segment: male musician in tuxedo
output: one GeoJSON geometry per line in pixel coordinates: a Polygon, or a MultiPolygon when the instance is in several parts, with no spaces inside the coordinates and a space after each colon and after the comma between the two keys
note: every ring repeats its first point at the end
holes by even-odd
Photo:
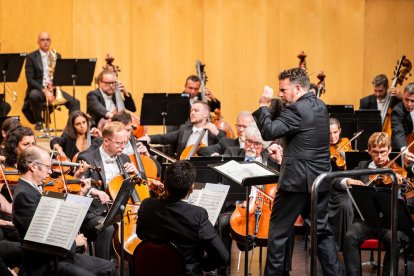
{"type": "Polygon", "coordinates": [[[202,156],[223,155],[226,150],[229,147],[243,148],[244,146],[245,135],[245,131],[251,122],[255,121],[254,120],[250,112],[246,111],[241,111],[237,117],[236,124],[237,138],[233,139],[225,137],[221,138],[218,143],[207,147],[201,147],[197,152],[198,155],[202,156]]]}
{"type": "Polygon", "coordinates": [[[180,126],[178,130],[164,134],[145,136],[140,138],[140,140],[145,140],[149,143],[158,144],[171,144],[176,147],[176,154],[178,159],[185,148],[194,144],[205,128],[207,131],[200,142],[208,146],[217,143],[221,137],[225,137],[226,133],[222,130],[219,130],[214,124],[208,121],[210,109],[207,103],[200,101],[198,101],[192,104],[190,115],[190,121],[180,126]]]}
{"type": "Polygon", "coordinates": [[[99,123],[101,119],[111,119],[114,114],[121,110],[117,110],[117,105],[115,93],[115,86],[118,85],[119,92],[122,92],[124,98],[123,101],[126,110],[133,112],[136,112],[136,107],[132,95],[125,87],[121,82],[117,82],[117,77],[115,72],[108,70],[104,70],[97,76],[98,89],[91,91],[87,94],[87,112],[91,117],[91,121],[93,126],[95,126],[99,123]]]}
{"type": "Polygon", "coordinates": [[[113,178],[121,174],[123,169],[127,173],[137,174],[138,172],[127,155],[122,153],[128,142],[129,137],[124,125],[120,122],[107,122],[102,132],[103,141],[101,146],[86,152],[79,156],[78,160],[86,161],[87,163],[101,168],[100,172],[94,171],[86,171],[85,176],[93,179],[102,181],[102,186],[93,186],[90,191],[89,195],[98,198],[100,202],[94,201],[80,230],[90,239],[95,240],[96,255],[105,259],[110,259],[111,255],[111,242],[114,231],[114,227],[108,227],[101,232],[96,233],[95,227],[105,215],[106,209],[105,204],[109,201],[109,197],[106,191],[109,184],[113,178]]]}
{"type": "MultiPolygon", "coordinates": [[[[344,238],[343,253],[347,275],[360,275],[361,271],[359,249],[360,245],[367,239],[378,238],[378,227],[368,225],[365,221],[355,220],[346,233],[344,238]]],[[[391,151],[391,141],[387,134],[383,132],[376,132],[370,136],[368,143],[368,151],[372,159],[367,161],[361,161],[356,169],[371,169],[382,168],[388,164],[389,160],[389,155],[391,151]]],[[[383,275],[389,275],[390,271],[390,257],[391,235],[389,229],[382,229],[379,238],[386,251],[383,266],[383,275]]],[[[335,179],[333,185],[333,190],[345,190],[352,185],[363,185],[369,181],[368,176],[362,176],[354,179],[348,178],[343,178],[335,179]]],[[[411,233],[405,234],[399,231],[397,235],[397,245],[399,249],[404,245],[408,244],[411,233]]],[[[401,176],[397,175],[399,183],[402,179],[401,176]]],[[[397,254],[400,252],[397,249],[397,254]]]]}
{"type": "MultiPolygon", "coordinates": [[[[27,88],[22,111],[30,123],[36,124],[35,129],[39,131],[42,127],[42,116],[41,114],[42,108],[46,103],[46,98],[51,105],[55,99],[53,82],[50,78],[49,71],[50,73],[51,45],[51,39],[49,33],[45,32],[41,32],[38,36],[38,41],[39,49],[27,55],[25,69],[28,88],[27,88]]],[[[64,104],[68,108],[69,112],[80,109],[80,102],[62,90],[63,97],[68,101],[64,104]]],[[[57,53],[57,59],[61,59],[61,55],[57,53]]],[[[49,118],[44,119],[48,120],[49,118]]]]}
{"type": "MultiPolygon", "coordinates": [[[[48,152],[41,148],[36,146],[31,146],[23,151],[19,159],[17,167],[21,174],[19,181],[13,196],[13,223],[18,231],[21,239],[24,238],[40,201],[42,195],[41,188],[43,180],[51,173],[51,160],[48,152]]],[[[41,253],[29,250],[24,250],[23,265],[21,270],[22,275],[52,275],[54,268],[53,262],[57,256],[57,269],[56,274],[61,275],[116,275],[116,271],[114,263],[94,257],[83,254],[75,254],[75,244],[78,246],[86,246],[86,238],[82,235],[78,235],[68,255],[63,257],[41,253]]],[[[86,195],[89,186],[85,185],[81,191],[81,195],[86,195]]]]}
{"type": "Polygon", "coordinates": [[[396,150],[403,150],[407,145],[407,136],[413,133],[413,122],[414,100],[414,83],[412,82],[408,83],[404,89],[403,101],[395,106],[391,114],[392,141],[392,148],[396,150]]]}
{"type": "MultiPolygon", "coordinates": [[[[270,221],[268,248],[265,275],[281,275],[286,274],[284,264],[288,253],[287,242],[295,222],[300,213],[304,217],[308,217],[310,208],[310,193],[313,182],[319,174],[331,171],[329,147],[329,119],[326,105],[312,93],[308,92],[310,84],[309,78],[305,70],[298,68],[283,71],[279,75],[279,96],[288,104],[277,119],[271,120],[268,105],[271,99],[265,92],[259,101],[260,107],[253,115],[264,140],[271,140],[285,136],[287,145],[284,149],[277,192],[270,221]]],[[[335,247],[335,242],[329,228],[327,219],[329,191],[330,185],[322,185],[319,190],[318,215],[318,255],[324,275],[340,275],[340,267],[335,247]]]]}
{"type": "Polygon", "coordinates": [[[399,93],[398,89],[391,89],[388,94],[389,86],[388,77],[384,74],[379,75],[375,76],[372,82],[373,88],[374,93],[361,99],[360,100],[360,109],[377,109],[382,111],[388,98],[391,97],[390,104],[389,108],[392,108],[401,101],[401,96],[399,93]]]}
{"type": "Polygon", "coordinates": [[[186,266],[186,275],[204,275],[203,271],[210,271],[226,264],[229,257],[229,253],[225,248],[212,225],[208,219],[207,211],[203,208],[188,203],[188,197],[192,193],[196,172],[194,166],[187,161],[177,161],[167,167],[164,179],[164,186],[168,193],[168,197],[165,199],[148,198],[143,201],[138,212],[139,219],[137,222],[137,234],[140,239],[161,239],[171,242],[177,247],[184,257],[186,266]]]}

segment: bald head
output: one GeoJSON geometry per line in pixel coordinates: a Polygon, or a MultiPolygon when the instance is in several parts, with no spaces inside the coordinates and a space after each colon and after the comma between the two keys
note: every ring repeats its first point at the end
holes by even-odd
{"type": "Polygon", "coordinates": [[[40,49],[45,52],[48,52],[50,48],[51,42],[50,34],[47,32],[40,32],[38,36],[38,40],[37,42],[39,46],[40,49]]]}

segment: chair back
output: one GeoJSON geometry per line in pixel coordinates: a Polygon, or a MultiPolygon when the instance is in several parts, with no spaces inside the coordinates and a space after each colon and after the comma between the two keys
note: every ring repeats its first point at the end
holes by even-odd
{"type": "Polygon", "coordinates": [[[133,275],[140,276],[150,276],[165,275],[178,276],[185,275],[186,272],[185,267],[185,261],[183,256],[176,246],[172,243],[167,241],[152,239],[148,239],[141,242],[136,248],[133,255],[133,275]]]}

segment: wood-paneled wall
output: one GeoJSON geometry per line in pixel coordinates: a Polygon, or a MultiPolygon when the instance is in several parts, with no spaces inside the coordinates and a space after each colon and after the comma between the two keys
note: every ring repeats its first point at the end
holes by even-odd
{"type": "MultiPolygon", "coordinates": [[[[222,102],[223,115],[232,125],[239,110],[255,110],[264,84],[272,85],[277,91],[277,75],[281,70],[299,65],[296,55],[303,49],[308,55],[307,62],[312,81],[317,82],[316,74],[320,70],[325,70],[327,93],[322,98],[329,104],[353,104],[358,107],[360,98],[371,93],[371,81],[374,75],[385,72],[391,78],[396,61],[403,53],[412,59],[414,55],[414,0],[349,0],[345,1],[321,0],[159,0],[0,0],[0,52],[31,52],[37,48],[36,39],[39,32],[45,30],[51,32],[53,46],[65,57],[98,57],[96,75],[100,70],[107,52],[112,53],[116,58],[115,63],[121,67],[120,78],[132,91],[139,107],[144,92],[181,92],[186,76],[195,73],[195,61],[199,59],[206,63],[208,86],[222,102]]],[[[11,85],[20,94],[13,106],[11,114],[20,116],[26,85],[23,71],[19,81],[11,85]]],[[[80,100],[82,110],[86,109],[86,93],[95,87],[77,87],[77,96],[80,100]]],[[[65,110],[57,113],[59,128],[64,126],[67,115],[65,110]]],[[[154,133],[161,128],[152,128],[154,133]]]]}

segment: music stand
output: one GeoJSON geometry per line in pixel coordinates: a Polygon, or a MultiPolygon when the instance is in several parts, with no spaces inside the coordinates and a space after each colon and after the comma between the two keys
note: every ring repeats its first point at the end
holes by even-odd
{"type": "Polygon", "coordinates": [[[53,82],[54,86],[72,86],[72,95],[75,99],[75,86],[90,86],[92,82],[94,74],[96,63],[96,58],[92,58],[90,59],[57,59],[54,73],[53,78],[53,82]]]}
{"type": "Polygon", "coordinates": [[[357,138],[358,144],[357,150],[366,150],[368,147],[368,140],[371,135],[375,132],[382,132],[382,125],[380,111],[376,110],[363,109],[361,110],[355,110],[356,131],[364,130],[364,132],[357,138]]]}
{"type": "MultiPolygon", "coordinates": [[[[0,54],[0,72],[3,84],[3,95],[2,99],[3,105],[6,101],[6,82],[17,82],[19,78],[24,61],[26,57],[26,53],[14,53],[12,54],[0,54]]],[[[0,116],[6,116],[4,109],[0,109],[0,116]]]]}
{"type": "Polygon", "coordinates": [[[245,243],[245,276],[249,275],[248,270],[248,257],[249,245],[255,243],[254,236],[248,234],[249,232],[249,220],[250,202],[250,198],[251,186],[262,185],[268,184],[277,183],[279,175],[276,171],[262,164],[255,161],[256,162],[237,162],[240,164],[251,164],[253,163],[261,167],[266,170],[271,174],[260,176],[244,177],[241,183],[235,178],[225,173],[218,169],[221,164],[209,164],[208,166],[215,170],[223,176],[229,178],[234,181],[240,184],[241,186],[246,188],[245,201],[246,199],[246,229],[245,234],[246,232],[245,243]]]}
{"type": "Polygon", "coordinates": [[[120,222],[121,239],[120,244],[121,249],[120,264],[120,275],[124,275],[123,274],[124,249],[123,251],[124,243],[124,214],[125,208],[130,197],[135,188],[136,183],[134,182],[135,178],[128,178],[123,181],[117,196],[114,201],[108,213],[103,222],[95,227],[97,230],[101,230],[114,224],[120,222]]]}
{"type": "Polygon", "coordinates": [[[188,119],[190,109],[190,105],[188,97],[184,94],[180,93],[145,93],[142,99],[141,112],[141,123],[144,125],[163,125],[163,133],[167,132],[166,131],[166,125],[180,125],[187,121],[188,119]]]}

